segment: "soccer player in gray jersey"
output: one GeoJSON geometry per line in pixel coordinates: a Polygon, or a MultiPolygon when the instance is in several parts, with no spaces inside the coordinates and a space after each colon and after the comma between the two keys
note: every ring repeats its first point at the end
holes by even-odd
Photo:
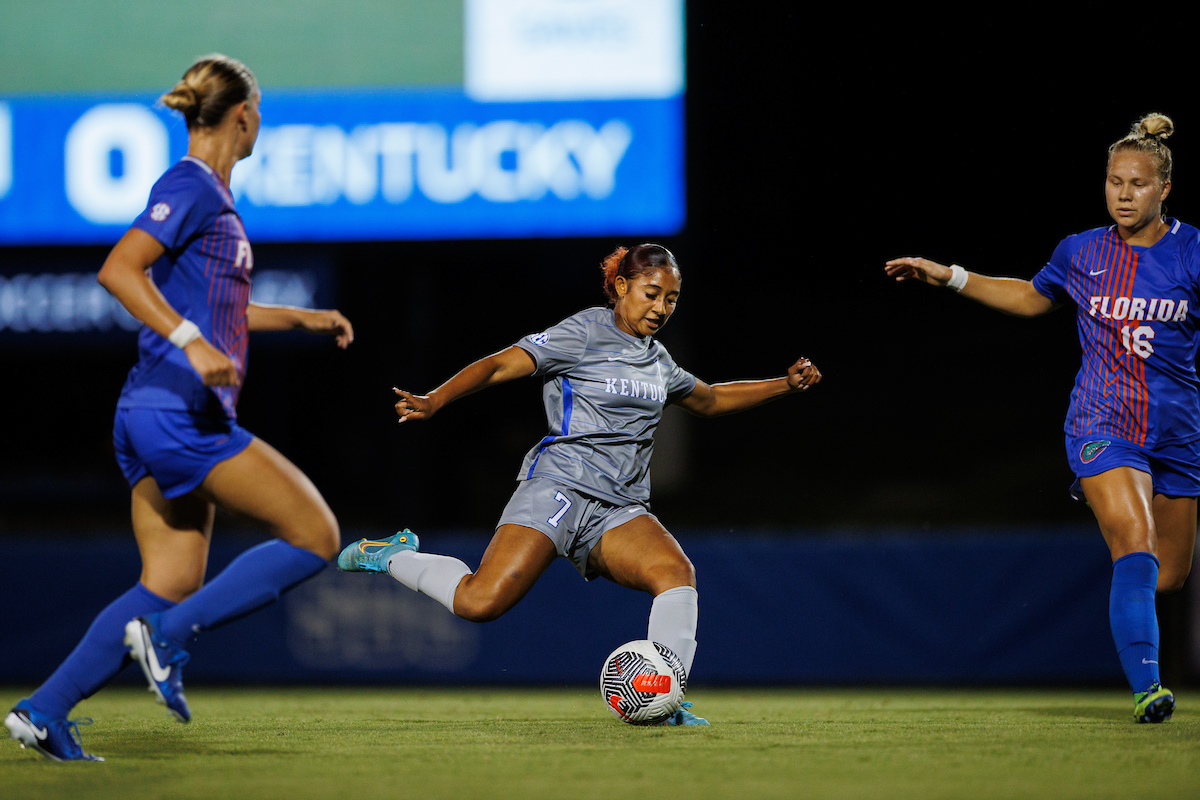
{"type": "MultiPolygon", "coordinates": [[[[386,572],[407,587],[433,597],[458,616],[478,623],[497,619],[520,601],[557,556],[568,558],[588,581],[598,576],[653,595],[647,638],[673,650],[689,673],[696,648],[697,602],[695,571],[679,544],[648,509],[653,438],[666,404],[673,403],[698,416],[717,416],[751,408],[784,395],[805,391],[821,379],[820,371],[807,358],[798,359],[781,378],[709,385],[678,366],[654,336],[674,314],[682,283],[675,257],[659,244],[641,244],[630,250],[620,248],[603,261],[604,287],[610,305],[584,310],[502,351],[471,364],[426,396],[397,389],[399,422],[428,419],[453,400],[491,386],[534,374],[543,379],[543,398],[550,431],[527,455],[517,476],[520,482],[475,573],[456,558],[418,552],[417,536],[406,530],[382,541],[361,540],[343,549],[337,564],[344,571],[386,572]]],[[[706,721],[683,708],[664,724],[707,725],[706,721]]]]}

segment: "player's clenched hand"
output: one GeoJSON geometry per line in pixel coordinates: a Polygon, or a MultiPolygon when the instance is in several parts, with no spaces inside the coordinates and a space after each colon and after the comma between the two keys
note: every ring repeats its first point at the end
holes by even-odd
{"type": "Polygon", "coordinates": [[[787,380],[790,388],[799,391],[805,391],[820,381],[822,376],[818,368],[808,358],[802,357],[788,369],[787,380]]]}
{"type": "Polygon", "coordinates": [[[887,261],[885,265],[885,271],[888,276],[900,281],[911,279],[919,280],[935,286],[945,286],[952,276],[952,270],[948,267],[927,259],[916,257],[905,257],[887,261]]]}
{"type": "Polygon", "coordinates": [[[422,420],[430,418],[437,411],[430,397],[417,395],[393,387],[393,391],[401,398],[395,404],[396,411],[400,418],[398,422],[402,423],[409,419],[422,420]]]}
{"type": "Polygon", "coordinates": [[[337,346],[343,349],[347,348],[354,339],[352,324],[338,310],[320,310],[306,313],[301,320],[303,330],[313,333],[335,335],[337,346]]]}
{"type": "Polygon", "coordinates": [[[237,370],[234,364],[225,354],[218,350],[202,338],[197,338],[185,347],[184,351],[191,365],[201,377],[205,386],[233,386],[239,383],[237,370]]]}

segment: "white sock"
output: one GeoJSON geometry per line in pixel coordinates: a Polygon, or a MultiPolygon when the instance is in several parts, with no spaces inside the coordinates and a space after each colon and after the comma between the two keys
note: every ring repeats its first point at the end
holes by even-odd
{"type": "Polygon", "coordinates": [[[454,599],[457,588],[463,577],[472,573],[465,563],[453,557],[409,551],[400,551],[390,557],[387,563],[387,570],[392,577],[410,589],[430,596],[454,613],[454,599]]]}
{"type": "Polygon", "coordinates": [[[667,590],[654,598],[650,614],[647,639],[665,645],[678,655],[682,662],[686,674],[690,674],[697,644],[696,639],[698,612],[698,593],[694,587],[682,586],[667,590]]]}

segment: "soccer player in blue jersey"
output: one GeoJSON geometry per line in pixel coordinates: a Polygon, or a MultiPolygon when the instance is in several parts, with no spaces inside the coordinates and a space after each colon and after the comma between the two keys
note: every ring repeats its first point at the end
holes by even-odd
{"type": "Polygon", "coordinates": [[[83,751],[69,709],[104,686],[132,657],[139,662],[157,698],[182,722],[191,718],[180,678],[188,643],[196,634],[248,614],[324,568],[340,546],[337,520],[311,481],[281,454],[237,424],[236,403],[246,369],[247,332],[295,329],[334,335],[343,349],[354,339],[351,324],[339,313],[249,303],[253,257],[228,187],[233,164],[251,153],[258,131],[260,94],[253,74],[237,60],[216,54],[196,61],[162,103],[183,113],[189,132],[189,154],[166,172],[153,187],[147,207],[113,249],[99,273],[99,280],[144,326],[139,334],[139,357],[122,390],[113,426],[118,463],[132,487],[132,523],[143,564],[140,581],[101,612],[76,648],[43,685],[11,710],[5,721],[12,738],[54,760],[102,760],[83,751]],[[242,554],[212,581],[203,585],[216,505],[259,521],[277,537],[242,554]]]}
{"type": "Polygon", "coordinates": [[[1067,458],[1077,478],[1071,493],[1091,506],[1114,561],[1109,610],[1112,633],[1123,668],[1134,694],[1134,719],[1140,723],[1159,723],[1172,717],[1176,699],[1159,681],[1155,593],[1180,590],[1191,568],[1200,491],[1200,385],[1195,366],[1200,337],[1197,315],[1200,280],[1200,230],[1163,215],[1163,203],[1171,189],[1172,156],[1164,141],[1173,131],[1173,122],[1162,114],[1149,114],[1109,149],[1105,195],[1113,225],[1066,237],[1032,281],[988,277],[921,258],[901,258],[886,262],[885,271],[899,280],[914,279],[951,289],[988,306],[1017,316],[1037,316],[1065,304],[1075,305],[1082,359],[1065,425],[1067,458]]]}
{"type": "MultiPolygon", "coordinates": [[[[589,308],[470,365],[424,397],[397,389],[399,422],[428,419],[456,399],[485,388],[532,375],[543,380],[543,401],[551,432],[530,450],[517,476],[520,484],[501,516],[493,538],[474,573],[459,559],[418,552],[418,538],[407,530],[381,541],[359,540],[342,551],[337,566],[346,571],[386,572],[407,587],[433,597],[459,617],[478,622],[492,621],[513,608],[557,556],[568,558],[587,581],[599,576],[653,595],[647,638],[666,646],[678,656],[686,676],[696,649],[697,596],[694,568],[676,540],[649,510],[649,468],[654,434],[667,404],[674,403],[699,416],[715,416],[748,409],[787,394],[805,391],[822,377],[812,362],[801,357],[781,378],[709,385],[678,366],[655,336],[673,315],[682,285],[675,256],[660,245],[642,244],[630,250],[621,247],[603,262],[607,307],[589,308]]],[[[681,708],[666,724],[705,726],[708,722],[681,708]]]]}

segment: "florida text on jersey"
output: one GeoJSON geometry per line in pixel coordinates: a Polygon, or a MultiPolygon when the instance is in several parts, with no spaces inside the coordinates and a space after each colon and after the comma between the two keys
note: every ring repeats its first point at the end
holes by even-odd
{"type": "Polygon", "coordinates": [[[1058,303],[1073,302],[1077,307],[1077,321],[1082,358],[1065,426],[1068,435],[1113,437],[1152,447],[1200,439],[1200,387],[1195,366],[1198,344],[1196,310],[1198,306],[1197,287],[1200,280],[1200,230],[1169,218],[1169,230],[1153,247],[1131,245],[1120,239],[1113,226],[1069,236],[1058,245],[1049,263],[1032,279],[1038,292],[1058,303]]]}

